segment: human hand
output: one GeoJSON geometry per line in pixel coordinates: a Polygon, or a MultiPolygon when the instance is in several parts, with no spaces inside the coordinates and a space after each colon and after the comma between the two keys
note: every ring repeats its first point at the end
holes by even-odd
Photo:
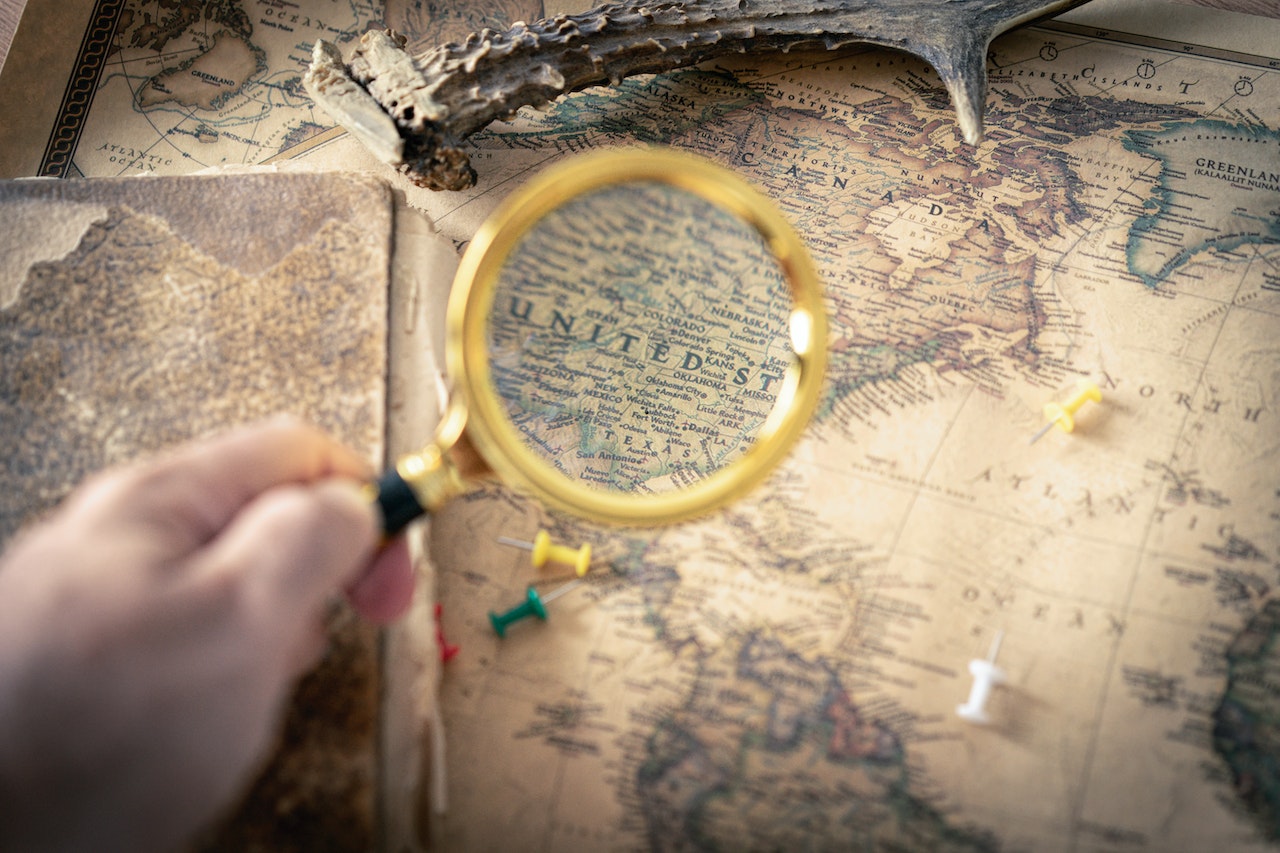
{"type": "Polygon", "coordinates": [[[381,548],[377,512],[356,486],[370,474],[363,460],[319,433],[292,420],[276,420],[181,448],[160,459],[97,475],[74,493],[45,523],[21,534],[0,563],[0,850],[172,849],[236,795],[268,748],[295,679],[323,650],[323,612],[331,595],[343,588],[357,611],[378,622],[393,620],[408,607],[413,585],[412,568],[402,539],[381,548]]]}

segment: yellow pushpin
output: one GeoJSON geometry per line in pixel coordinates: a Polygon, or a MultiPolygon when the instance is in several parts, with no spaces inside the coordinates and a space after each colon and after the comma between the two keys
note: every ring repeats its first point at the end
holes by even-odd
{"type": "Polygon", "coordinates": [[[587,573],[591,558],[591,545],[585,543],[576,550],[570,546],[556,545],[552,543],[549,533],[545,529],[538,532],[533,542],[518,540],[503,536],[497,539],[500,543],[530,550],[532,566],[540,568],[549,562],[559,563],[573,566],[577,575],[581,577],[587,573]]]}
{"type": "Polygon", "coordinates": [[[1044,406],[1043,413],[1048,423],[1032,437],[1030,444],[1034,444],[1038,440],[1052,427],[1056,425],[1064,432],[1069,433],[1073,431],[1075,423],[1073,416],[1083,405],[1086,401],[1100,402],[1102,397],[1099,387],[1091,380],[1083,379],[1078,382],[1076,392],[1061,404],[1051,402],[1044,406]]]}

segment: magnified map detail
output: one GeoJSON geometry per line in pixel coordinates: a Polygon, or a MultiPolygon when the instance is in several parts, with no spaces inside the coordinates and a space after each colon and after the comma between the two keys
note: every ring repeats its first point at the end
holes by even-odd
{"type": "Polygon", "coordinates": [[[665,492],[689,486],[740,458],[750,448],[775,405],[793,356],[787,333],[791,302],[783,275],[755,227],[694,194],[661,182],[625,183],[584,194],[551,211],[522,236],[500,275],[487,336],[496,390],[516,428],[532,448],[563,473],[607,490],[665,492]]]}

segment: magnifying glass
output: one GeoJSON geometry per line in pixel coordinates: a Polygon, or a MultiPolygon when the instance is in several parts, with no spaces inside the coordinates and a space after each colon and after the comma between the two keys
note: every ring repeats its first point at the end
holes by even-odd
{"type": "Polygon", "coordinates": [[[386,532],[392,534],[466,490],[470,481],[491,475],[553,507],[592,521],[634,525],[669,524],[718,508],[758,484],[785,455],[808,421],[817,403],[826,357],[827,329],[818,276],[801,240],[765,197],[732,172],[699,157],[666,149],[622,149],[577,156],[547,170],[509,197],[479,229],[460,262],[447,312],[446,355],[453,396],[432,444],[397,461],[375,485],[386,532]]]}

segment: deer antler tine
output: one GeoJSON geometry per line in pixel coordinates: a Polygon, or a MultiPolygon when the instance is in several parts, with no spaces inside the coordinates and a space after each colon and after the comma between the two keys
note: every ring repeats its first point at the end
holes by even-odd
{"type": "Polygon", "coordinates": [[[404,48],[405,40],[391,32],[367,32],[345,66],[333,45],[318,40],[304,85],[317,102],[370,148],[375,155],[404,172],[418,185],[434,189],[462,189],[473,185],[476,176],[460,143],[472,133],[524,106],[542,106],[569,92],[618,81],[634,74],[663,72],[726,55],[748,52],[837,49],[857,42],[908,51],[933,64],[951,95],[965,142],[976,144],[982,138],[982,112],[986,91],[985,52],[992,38],[1012,27],[1081,4],[1084,0],[697,0],[655,3],[632,0],[600,7],[580,15],[554,17],[501,32],[485,31],[412,57],[404,48]]]}

